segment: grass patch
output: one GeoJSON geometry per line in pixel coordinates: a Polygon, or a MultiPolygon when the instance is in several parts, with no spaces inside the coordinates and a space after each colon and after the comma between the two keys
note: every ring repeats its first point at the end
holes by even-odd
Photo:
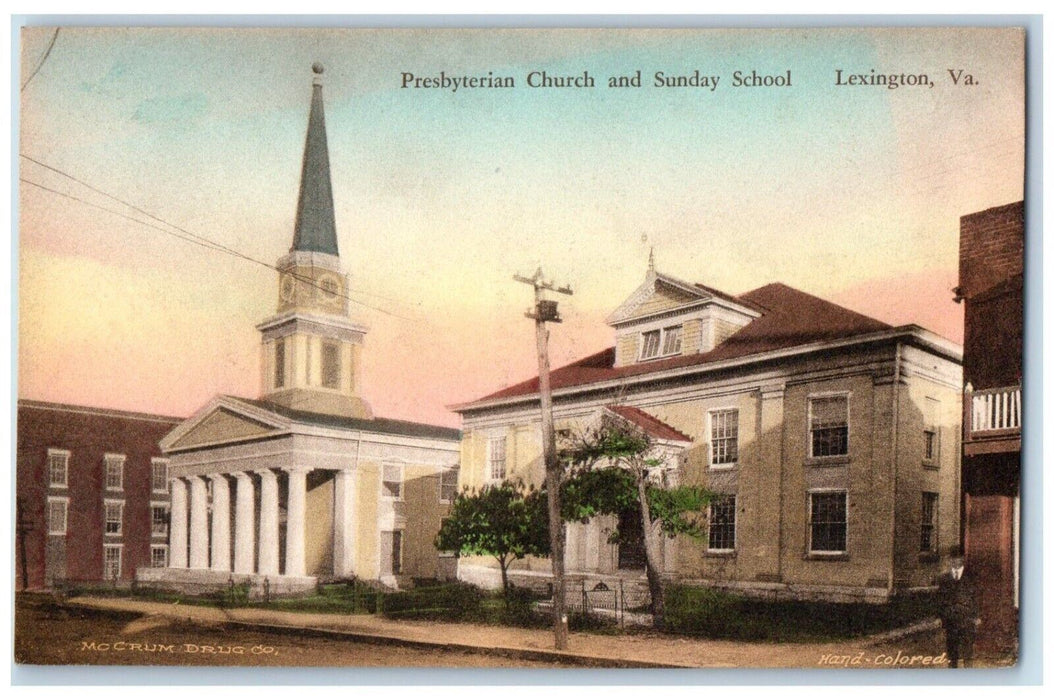
{"type": "Polygon", "coordinates": [[[742,641],[809,642],[831,641],[877,633],[909,625],[934,616],[936,604],[932,594],[904,595],[884,604],[852,603],[833,603],[806,601],[769,601],[749,598],[711,589],[671,585],[666,590],[666,631],[670,633],[742,641]]]}

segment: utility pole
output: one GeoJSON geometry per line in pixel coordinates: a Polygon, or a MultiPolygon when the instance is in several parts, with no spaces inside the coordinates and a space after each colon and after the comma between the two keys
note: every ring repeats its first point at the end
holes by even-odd
{"type": "Polygon", "coordinates": [[[22,500],[16,498],[16,533],[18,537],[19,545],[19,557],[21,568],[22,590],[28,590],[29,586],[28,571],[28,562],[26,542],[27,535],[34,530],[33,525],[24,516],[23,504],[22,500]]]}
{"type": "Polygon", "coordinates": [[[553,626],[556,650],[567,649],[568,629],[566,610],[566,587],[564,575],[564,529],[561,515],[560,490],[563,473],[557,456],[553,423],[549,370],[547,322],[561,323],[556,301],[544,299],[544,291],[550,291],[567,295],[574,294],[568,285],[557,289],[551,281],[543,280],[542,271],[539,267],[531,278],[515,274],[514,280],[533,286],[535,297],[535,306],[524,315],[535,320],[538,365],[542,439],[547,488],[551,559],[553,578],[553,626]]]}

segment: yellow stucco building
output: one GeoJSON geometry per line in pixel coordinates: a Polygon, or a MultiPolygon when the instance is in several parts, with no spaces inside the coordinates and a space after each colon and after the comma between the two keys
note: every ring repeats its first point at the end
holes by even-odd
{"type": "MultiPolygon", "coordinates": [[[[614,330],[614,347],[551,373],[556,431],[576,432],[602,416],[617,417],[649,433],[667,457],[664,478],[672,483],[699,484],[720,495],[708,507],[708,532],[701,540],[680,536],[663,544],[663,574],[674,579],[764,595],[837,600],[884,600],[894,592],[931,585],[942,558],[959,546],[959,450],[961,411],[961,348],[917,325],[894,327],[781,284],[770,284],[737,297],[661,274],[650,266],[643,283],[607,320],[614,330]]],[[[473,486],[512,477],[540,486],[543,478],[537,378],[457,407],[463,419],[461,486],[473,486]]],[[[643,585],[643,557],[638,544],[609,544],[610,530],[633,530],[633,513],[567,525],[565,565],[572,578],[643,585]]],[[[458,576],[485,585],[495,585],[497,572],[485,558],[462,559],[458,576]]],[[[512,580],[544,579],[550,573],[547,559],[520,562],[512,580]]]]}
{"type": "Polygon", "coordinates": [[[261,334],[261,395],[258,399],[218,396],[173,430],[160,443],[168,462],[172,498],[168,568],[140,570],[138,579],[184,586],[248,582],[256,591],[288,592],[312,588],[320,577],[379,581],[392,586],[407,585],[412,578],[443,578],[443,562],[432,544],[456,491],[460,432],[450,428],[376,417],[361,392],[361,358],[368,329],[349,316],[348,282],[338,251],[322,97],[321,66],[316,65],[293,242],[288,254],[278,260],[277,312],[257,326],[261,334]]]}

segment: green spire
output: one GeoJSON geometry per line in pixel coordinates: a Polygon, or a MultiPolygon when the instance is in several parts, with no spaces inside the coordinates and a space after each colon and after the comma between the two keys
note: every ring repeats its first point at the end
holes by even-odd
{"type": "Polygon", "coordinates": [[[313,82],[313,92],[304,152],[294,239],[291,251],[308,251],[339,255],[337,242],[322,94],[321,75],[324,69],[320,63],[316,63],[311,67],[316,76],[313,82]]]}

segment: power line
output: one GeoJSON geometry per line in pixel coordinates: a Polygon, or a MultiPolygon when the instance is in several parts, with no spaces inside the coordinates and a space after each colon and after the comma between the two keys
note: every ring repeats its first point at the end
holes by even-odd
{"type": "Polygon", "coordinates": [[[22,85],[19,92],[24,91],[24,90],[29,83],[35,76],[42,66],[50,54],[59,33],[60,27],[56,27],[55,31],[44,53],[36,66],[30,75],[22,85]]]}
{"type": "MultiPolygon", "coordinates": [[[[69,179],[93,191],[134,210],[156,221],[179,231],[218,250],[277,271],[277,268],[265,262],[244,254],[237,250],[224,245],[169,222],[156,215],[105,191],[73,175],[30,156],[20,152],[20,157],[69,179]]],[[[354,293],[399,302],[396,298],[356,289],[354,293]]],[[[316,287],[311,279],[291,273],[293,277],[316,287]]],[[[338,295],[361,305],[373,308],[343,295],[338,295]]],[[[380,309],[375,309],[384,313],[390,313],[380,309]]],[[[105,210],[116,214],[111,210],[105,210]]]]}
{"type": "MultiPolygon", "coordinates": [[[[20,156],[38,165],[63,176],[89,189],[175,230],[173,231],[113,209],[89,201],[67,192],[52,188],[22,177],[21,181],[57,195],[76,201],[156,230],[184,241],[212,250],[228,254],[278,272],[282,272],[278,267],[252,257],[171,223],[137,206],[104,191],[76,177],[25,154],[20,156]]],[[[358,305],[407,321],[413,321],[409,317],[354,299],[347,294],[337,292],[336,295],[358,305]]],[[[322,289],[320,285],[310,278],[296,273],[287,272],[295,279],[311,287],[322,289]]],[[[355,291],[356,294],[372,295],[368,292],[355,291]]],[[[397,301],[390,297],[373,294],[375,296],[397,301]]],[[[324,290],[328,294],[333,294],[332,290],[324,290]]]]}

